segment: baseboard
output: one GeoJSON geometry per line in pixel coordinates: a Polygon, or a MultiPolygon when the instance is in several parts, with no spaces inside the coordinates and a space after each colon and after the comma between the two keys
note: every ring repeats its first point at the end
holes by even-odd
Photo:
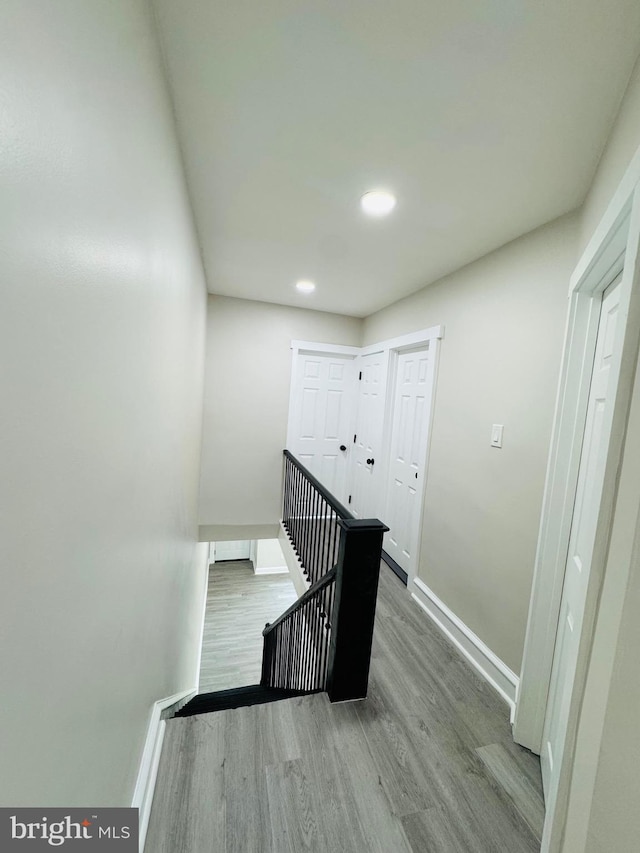
{"type": "Polygon", "coordinates": [[[150,815],[166,724],[162,713],[172,706],[180,706],[184,704],[198,692],[195,688],[157,701],[152,707],[151,713],[134,792],[132,800],[132,807],[139,810],[139,852],[143,853],[150,815]]]}
{"type": "Polygon", "coordinates": [[[290,575],[298,596],[303,595],[310,586],[303,572],[302,567],[297,555],[294,550],[286,530],[281,521],[278,538],[290,575]]]}
{"type": "Polygon", "coordinates": [[[254,568],[254,574],[257,575],[286,574],[290,573],[288,568],[285,564],[284,566],[266,567],[254,568]]]}
{"type": "Polygon", "coordinates": [[[408,584],[408,574],[383,548],[382,553],[382,559],[386,564],[402,582],[406,587],[408,584]]]}
{"type": "Polygon", "coordinates": [[[452,611],[417,577],[413,583],[412,596],[433,621],[510,707],[512,721],[515,710],[515,703],[519,680],[518,676],[452,611]]]}

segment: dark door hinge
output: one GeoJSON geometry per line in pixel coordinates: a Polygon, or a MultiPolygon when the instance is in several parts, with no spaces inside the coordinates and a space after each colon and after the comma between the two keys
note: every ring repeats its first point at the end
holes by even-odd
{"type": "Polygon", "coordinates": [[[348,503],[351,504],[352,497],[350,494],[348,498],[348,503]]]}
{"type": "Polygon", "coordinates": [[[363,380],[362,379],[362,371],[360,371],[359,374],[359,381],[363,380]]]}

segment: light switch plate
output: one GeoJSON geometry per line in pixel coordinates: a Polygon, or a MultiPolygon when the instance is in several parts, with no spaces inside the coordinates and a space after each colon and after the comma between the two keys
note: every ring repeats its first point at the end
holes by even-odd
{"type": "Polygon", "coordinates": [[[503,439],[503,432],[504,426],[500,424],[493,424],[491,434],[491,446],[494,447],[501,448],[503,439]]]}

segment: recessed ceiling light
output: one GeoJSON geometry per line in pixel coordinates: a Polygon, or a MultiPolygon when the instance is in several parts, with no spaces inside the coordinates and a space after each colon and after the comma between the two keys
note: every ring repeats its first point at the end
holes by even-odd
{"type": "Polygon", "coordinates": [[[365,193],[361,199],[361,206],[365,213],[371,216],[381,217],[390,213],[396,205],[396,198],[389,192],[381,190],[376,190],[365,193]]]}
{"type": "Polygon", "coordinates": [[[297,290],[303,293],[308,294],[315,290],[315,285],[313,282],[306,280],[301,280],[296,283],[297,290]]]}

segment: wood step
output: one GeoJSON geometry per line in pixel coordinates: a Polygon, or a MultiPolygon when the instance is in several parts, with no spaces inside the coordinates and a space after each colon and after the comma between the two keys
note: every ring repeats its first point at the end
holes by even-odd
{"type": "Polygon", "coordinates": [[[299,691],[264,687],[260,685],[252,685],[202,694],[197,695],[179,710],[174,716],[183,717],[267,703],[307,694],[307,691],[299,691]]]}

